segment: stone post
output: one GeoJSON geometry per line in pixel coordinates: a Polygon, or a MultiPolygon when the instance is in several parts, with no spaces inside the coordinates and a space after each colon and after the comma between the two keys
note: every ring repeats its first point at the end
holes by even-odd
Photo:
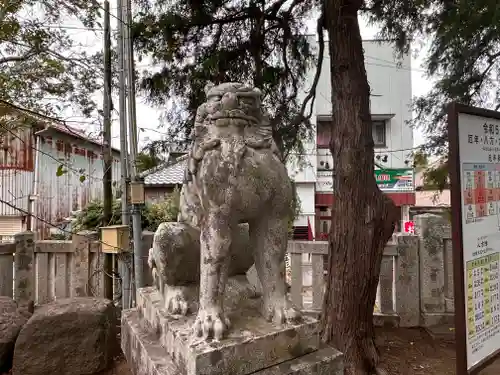
{"type": "Polygon", "coordinates": [[[15,266],[15,276],[14,295],[15,299],[18,304],[33,303],[35,296],[35,279],[34,256],[35,242],[34,240],[34,232],[26,231],[28,232],[22,232],[15,235],[15,254],[14,258],[15,266]]]}
{"type": "Polygon", "coordinates": [[[400,318],[400,327],[418,327],[420,323],[419,296],[419,261],[418,263],[419,254],[418,237],[414,235],[399,233],[395,236],[396,244],[396,250],[397,254],[396,258],[395,277],[395,303],[396,311],[400,318]]]}
{"type": "Polygon", "coordinates": [[[153,284],[152,276],[151,271],[148,264],[149,250],[152,246],[153,242],[154,232],[148,231],[143,231],[142,238],[143,236],[142,242],[141,255],[143,271],[143,278],[145,285],[142,286],[152,286],[153,284]]]}
{"type": "Polygon", "coordinates": [[[444,243],[445,259],[445,266],[444,270],[445,278],[445,306],[446,312],[454,314],[455,310],[454,303],[454,289],[453,256],[453,246],[451,236],[451,227],[449,233],[445,233],[444,243]]]}
{"type": "Polygon", "coordinates": [[[450,225],[448,221],[441,216],[432,214],[415,215],[415,231],[420,240],[420,275],[421,273],[420,286],[421,309],[423,316],[423,322],[424,326],[431,326],[440,323],[441,318],[446,311],[445,295],[446,296],[445,286],[447,283],[447,278],[445,274],[445,269],[452,271],[446,262],[444,236],[449,235],[450,229],[450,225]]]}
{"type": "Polygon", "coordinates": [[[386,245],[386,246],[382,260],[379,280],[380,298],[380,312],[384,314],[394,314],[394,290],[395,285],[394,274],[394,260],[397,255],[397,246],[393,245],[386,245]]]}
{"type": "Polygon", "coordinates": [[[90,258],[90,247],[92,242],[98,239],[98,235],[96,232],[88,231],[82,231],[77,234],[73,234],[71,246],[72,246],[73,262],[73,271],[71,275],[71,285],[70,292],[72,297],[78,297],[89,296],[89,283],[91,275],[90,258]]]}

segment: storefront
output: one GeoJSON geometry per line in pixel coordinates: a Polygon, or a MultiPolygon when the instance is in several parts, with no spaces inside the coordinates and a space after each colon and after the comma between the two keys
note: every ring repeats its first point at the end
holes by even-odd
{"type": "MultiPolygon", "coordinates": [[[[412,169],[380,169],[375,171],[375,177],[379,188],[391,198],[396,206],[401,208],[400,215],[396,231],[400,230],[404,221],[409,220],[409,207],[415,205],[414,174],[412,169]]],[[[334,196],[332,190],[331,172],[329,176],[324,173],[320,176],[321,180],[316,184],[315,205],[315,226],[316,230],[315,237],[316,240],[326,240],[331,227],[331,208],[334,203],[334,196]],[[324,179],[325,177],[330,179],[324,179]]]]}

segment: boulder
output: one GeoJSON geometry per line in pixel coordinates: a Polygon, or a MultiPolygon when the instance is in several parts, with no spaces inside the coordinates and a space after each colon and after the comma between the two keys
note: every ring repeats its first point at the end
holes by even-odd
{"type": "Polygon", "coordinates": [[[21,330],[15,345],[13,361],[13,375],[47,375],[51,374],[64,375],[87,375],[106,370],[112,363],[113,359],[118,352],[117,331],[117,313],[112,302],[108,300],[89,297],[79,297],[75,298],[65,299],[44,305],[36,310],[33,315],[21,330]]]}
{"type": "Polygon", "coordinates": [[[27,307],[19,308],[13,298],[0,296],[0,374],[9,371],[12,365],[12,359],[15,343],[19,333],[24,324],[27,322],[32,312],[27,307]]]}

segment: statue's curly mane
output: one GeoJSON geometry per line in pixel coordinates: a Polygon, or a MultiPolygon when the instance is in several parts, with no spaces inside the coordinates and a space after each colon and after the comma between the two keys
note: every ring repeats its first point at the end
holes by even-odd
{"type": "Polygon", "coordinates": [[[240,83],[226,83],[216,86],[208,84],[205,89],[207,100],[198,107],[193,130],[191,135],[192,143],[190,150],[181,200],[181,209],[180,220],[187,221],[194,225],[198,225],[198,221],[194,217],[199,217],[201,203],[197,195],[198,189],[195,183],[201,165],[205,165],[203,179],[213,179],[214,183],[223,176],[233,176],[239,169],[240,164],[249,148],[256,150],[269,149],[280,159],[279,152],[272,137],[272,130],[267,114],[263,111],[260,90],[240,83]],[[213,155],[210,161],[205,159],[208,154],[213,155]]]}

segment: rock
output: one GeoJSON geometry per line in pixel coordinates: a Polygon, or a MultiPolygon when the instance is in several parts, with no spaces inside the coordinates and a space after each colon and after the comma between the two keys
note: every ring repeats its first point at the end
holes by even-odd
{"type": "Polygon", "coordinates": [[[7,372],[12,367],[12,358],[16,340],[21,329],[28,319],[30,314],[25,312],[25,310],[18,309],[16,302],[9,297],[0,297],[0,373],[7,372]]]}
{"type": "Polygon", "coordinates": [[[29,321],[22,328],[15,345],[13,364],[13,375],[86,375],[105,370],[111,365],[118,348],[116,327],[117,323],[117,315],[113,302],[103,299],[88,297],[79,297],[60,300],[43,306],[37,309],[29,321]]]}

